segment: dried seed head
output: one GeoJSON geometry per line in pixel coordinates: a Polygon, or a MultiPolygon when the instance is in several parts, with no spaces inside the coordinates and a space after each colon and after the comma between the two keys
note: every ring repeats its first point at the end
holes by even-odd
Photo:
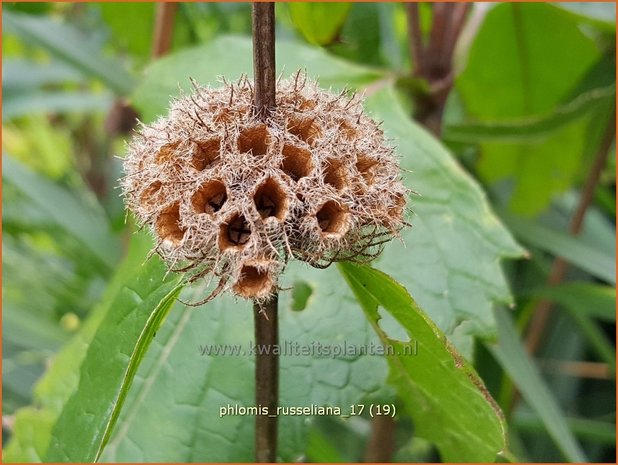
{"type": "Polygon", "coordinates": [[[380,253],[382,245],[396,235],[405,223],[403,218],[408,191],[401,182],[398,163],[377,124],[363,112],[361,99],[341,93],[337,95],[321,90],[299,72],[293,80],[278,82],[276,111],[264,123],[252,115],[253,88],[245,76],[236,84],[216,88],[196,87],[195,93],[173,102],[168,116],[141,128],[140,137],[135,137],[129,145],[122,184],[127,205],[136,215],[140,224],[149,225],[157,240],[156,251],[172,266],[189,272],[192,280],[211,275],[220,278],[219,290],[226,287],[239,297],[262,300],[276,290],[278,277],[291,255],[316,267],[325,267],[339,260],[369,261],[380,253]]]}

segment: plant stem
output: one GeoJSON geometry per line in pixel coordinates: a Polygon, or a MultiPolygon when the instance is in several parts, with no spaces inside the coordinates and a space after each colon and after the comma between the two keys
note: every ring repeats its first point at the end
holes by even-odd
{"type": "Polygon", "coordinates": [[[253,27],[253,59],[255,82],[255,112],[264,120],[276,106],[275,95],[275,87],[276,83],[275,74],[275,34],[274,3],[253,2],[253,9],[252,17],[253,27]]]}
{"type": "MultiPolygon", "coordinates": [[[[268,407],[268,413],[275,414],[278,404],[279,357],[273,353],[273,348],[278,345],[278,297],[276,293],[267,303],[263,304],[254,303],[255,336],[257,349],[256,358],[255,380],[256,388],[256,406],[268,407]]],[[[255,446],[256,452],[256,462],[261,463],[275,462],[277,453],[277,416],[257,415],[256,420],[255,446]]]]}
{"type": "Polygon", "coordinates": [[[371,433],[365,456],[364,461],[368,463],[386,463],[391,462],[394,449],[394,436],[396,424],[393,418],[389,416],[377,416],[372,419],[371,426],[371,433]]]}
{"type": "MultiPolygon", "coordinates": [[[[278,345],[278,295],[276,292],[266,303],[254,303],[255,342],[257,347],[255,375],[256,397],[256,406],[268,407],[268,413],[274,415],[256,415],[255,447],[256,463],[275,462],[277,455],[277,419],[275,415],[278,404],[279,372],[279,358],[273,349],[278,345]]],[[[259,118],[265,121],[276,106],[275,93],[275,48],[274,3],[262,3],[254,2],[252,15],[253,31],[253,50],[255,90],[254,111],[259,118]]]]}
{"type": "Polygon", "coordinates": [[[152,57],[157,58],[166,54],[169,50],[171,45],[173,30],[175,16],[178,4],[173,2],[162,2],[156,4],[156,11],[154,32],[152,48],[152,57]]]}
{"type": "Polygon", "coordinates": [[[428,44],[424,43],[420,27],[418,5],[414,3],[407,4],[407,12],[410,53],[414,68],[414,77],[423,79],[428,83],[429,91],[415,95],[416,112],[415,118],[436,136],[440,135],[442,127],[442,118],[447,98],[453,84],[454,71],[452,64],[455,46],[462,30],[470,5],[436,2],[432,4],[433,12],[432,24],[428,44]]]}
{"type": "MultiPolygon", "coordinates": [[[[578,205],[569,225],[569,233],[575,236],[579,234],[582,228],[586,212],[592,200],[603,169],[606,164],[615,136],[616,117],[614,108],[605,130],[595,160],[586,180],[578,205]]],[[[550,300],[543,299],[539,302],[534,310],[532,320],[529,325],[526,340],[527,349],[531,353],[535,353],[538,349],[547,325],[553,304],[550,300]]],[[[553,262],[547,282],[549,286],[557,285],[564,279],[568,265],[564,258],[558,257],[553,262]]]]}
{"type": "Polygon", "coordinates": [[[406,3],[408,30],[408,40],[410,52],[414,70],[414,75],[421,78],[424,74],[424,49],[423,45],[422,32],[420,28],[420,22],[418,8],[418,3],[406,3]]]}

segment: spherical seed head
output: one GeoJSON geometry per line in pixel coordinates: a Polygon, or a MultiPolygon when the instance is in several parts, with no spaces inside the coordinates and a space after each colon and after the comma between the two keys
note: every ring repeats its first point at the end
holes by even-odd
{"type": "Polygon", "coordinates": [[[144,126],[129,144],[122,187],[128,208],[134,212],[140,224],[147,225],[156,237],[155,249],[173,269],[188,272],[191,280],[211,276],[219,279],[217,290],[229,289],[239,297],[265,301],[276,289],[278,277],[291,256],[317,267],[324,267],[341,260],[368,261],[379,254],[382,245],[396,235],[404,225],[404,213],[408,191],[401,182],[398,163],[378,124],[363,112],[361,97],[325,92],[299,72],[291,80],[278,82],[276,109],[263,123],[252,112],[253,88],[247,77],[215,89],[195,85],[195,93],[173,101],[168,116],[144,126]]]}

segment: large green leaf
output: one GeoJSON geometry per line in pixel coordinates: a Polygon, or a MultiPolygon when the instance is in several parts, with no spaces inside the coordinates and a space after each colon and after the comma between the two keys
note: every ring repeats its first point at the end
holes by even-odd
{"type": "Polygon", "coordinates": [[[2,15],[3,25],[3,33],[15,34],[31,44],[41,47],[59,59],[71,65],[83,73],[101,80],[105,84],[116,93],[124,95],[129,93],[133,86],[133,80],[121,63],[107,58],[88,39],[84,34],[71,25],[47,18],[14,13],[4,11],[2,15]]]}
{"type": "Polygon", "coordinates": [[[495,334],[491,302],[511,302],[499,261],[501,257],[521,255],[521,251],[490,209],[484,193],[480,188],[452,158],[442,145],[421,128],[408,119],[393,90],[387,89],[369,97],[367,107],[376,119],[384,121],[383,126],[386,136],[393,140],[401,157],[401,163],[405,183],[420,195],[411,196],[412,227],[402,232],[402,242],[395,242],[386,249],[377,266],[406,286],[419,304],[446,334],[458,331],[460,336],[473,334],[489,337],[495,334]]]}
{"type": "Polygon", "coordinates": [[[297,3],[289,3],[289,9],[290,15],[295,26],[300,31],[307,41],[314,44],[325,45],[332,42],[343,25],[351,6],[351,3],[322,3],[301,2],[297,3]]]}
{"type": "Polygon", "coordinates": [[[503,308],[497,308],[496,315],[499,332],[499,343],[488,345],[489,349],[517,386],[523,397],[533,410],[538,414],[548,432],[567,460],[575,462],[585,462],[586,460],[580,447],[568,427],[566,417],[537,370],[518,337],[517,331],[507,310],[503,308]]]}
{"type": "MultiPolygon", "coordinates": [[[[238,79],[244,73],[252,77],[252,42],[246,38],[222,36],[205,46],[185,50],[159,60],[146,70],[146,77],[138,87],[134,95],[135,104],[139,109],[143,121],[149,122],[166,110],[171,96],[178,96],[181,89],[185,91],[191,91],[190,77],[196,79],[199,83],[215,85],[218,77],[222,76],[228,80],[238,79]]],[[[378,79],[380,75],[377,71],[349,63],[333,57],[322,50],[303,46],[292,42],[278,41],[276,45],[276,60],[278,70],[288,76],[300,69],[305,70],[314,78],[318,78],[323,86],[345,87],[362,85],[378,79]]]]}
{"type": "Polygon", "coordinates": [[[437,444],[444,462],[484,462],[493,461],[499,453],[506,452],[505,426],[502,414],[474,370],[448,342],[446,338],[417,305],[405,288],[383,273],[366,266],[342,264],[340,269],[356,296],[372,326],[387,349],[391,348],[392,354],[386,355],[390,368],[390,381],[397,386],[399,394],[415,421],[417,435],[437,444]],[[390,313],[405,329],[407,341],[395,339],[387,333],[381,325],[380,306],[390,313]]]}
{"type": "MultiPolygon", "coordinates": [[[[513,120],[550,114],[556,105],[569,99],[571,92],[601,55],[593,39],[584,33],[574,16],[555,6],[537,3],[506,3],[495,7],[487,15],[470,50],[465,71],[457,78],[457,85],[471,119],[482,124],[503,124],[513,120]]],[[[538,138],[538,127],[533,126],[534,138],[517,144],[497,141],[484,142],[482,138],[479,172],[490,183],[509,176],[515,178],[515,187],[511,203],[512,208],[519,213],[534,214],[546,207],[554,194],[566,190],[578,173],[582,156],[588,147],[585,143],[585,121],[575,121],[542,138],[538,138]]]]}
{"type": "MultiPolygon", "coordinates": [[[[254,422],[252,416],[231,415],[220,417],[219,409],[228,405],[254,406],[254,357],[250,352],[250,345],[253,340],[253,317],[250,303],[236,302],[229,296],[221,296],[205,306],[197,309],[177,304],[155,339],[139,370],[116,429],[102,457],[102,461],[161,462],[241,462],[254,460],[253,440],[254,422]],[[206,347],[214,351],[227,347],[227,355],[203,352],[206,347]]],[[[287,288],[300,281],[313,290],[303,311],[294,310],[293,292],[281,292],[279,307],[281,345],[296,344],[309,349],[312,345],[365,347],[379,342],[360,313],[351,293],[338,277],[337,269],[317,270],[293,262],[289,265],[281,286],[287,288]]],[[[322,355],[295,355],[288,353],[280,357],[280,406],[330,405],[340,407],[344,413],[349,413],[350,405],[364,402],[369,398],[382,398],[390,392],[383,387],[387,372],[385,360],[378,356],[329,357],[322,355]]],[[[297,461],[303,456],[306,446],[306,429],[314,422],[310,416],[280,416],[279,454],[280,461],[297,461]]],[[[195,301],[203,298],[203,286],[183,293],[183,300],[195,301]]]]}
{"type": "Polygon", "coordinates": [[[89,462],[97,460],[110,436],[140,363],[180,291],[179,278],[164,280],[166,268],[157,258],[145,263],[141,270],[122,286],[98,328],[80,368],[79,385],[64,407],[53,429],[51,441],[45,460],[53,462],[89,462]]]}

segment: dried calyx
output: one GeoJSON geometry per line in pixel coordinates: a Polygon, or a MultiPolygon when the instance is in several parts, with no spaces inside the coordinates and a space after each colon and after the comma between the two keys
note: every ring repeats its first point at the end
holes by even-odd
{"type": "Polygon", "coordinates": [[[226,289],[241,297],[259,300],[268,298],[277,288],[278,277],[291,256],[320,268],[341,260],[369,261],[379,253],[382,245],[396,235],[405,223],[403,217],[408,192],[401,182],[398,163],[377,124],[363,112],[361,98],[323,91],[299,72],[292,80],[278,82],[276,109],[264,124],[252,112],[253,90],[248,78],[215,89],[196,86],[194,93],[173,102],[168,116],[143,127],[129,145],[122,184],[127,204],[142,224],[151,227],[156,239],[156,250],[172,268],[187,271],[190,279],[215,277],[219,283],[211,297],[226,289]]]}

